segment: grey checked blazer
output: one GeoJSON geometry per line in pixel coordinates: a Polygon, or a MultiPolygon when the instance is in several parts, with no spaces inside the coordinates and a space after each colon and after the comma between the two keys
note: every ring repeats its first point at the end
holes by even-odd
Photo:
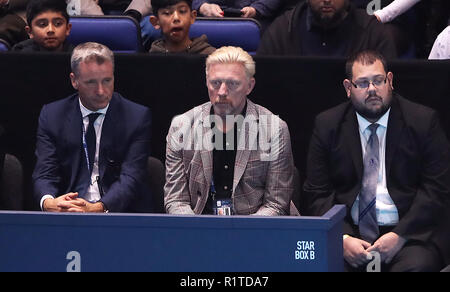
{"type": "MultiPolygon", "coordinates": [[[[232,197],[234,211],[235,215],[289,215],[291,198],[294,189],[293,182],[293,174],[294,168],[289,131],[286,123],[263,107],[255,104],[247,99],[246,121],[248,120],[248,126],[243,127],[245,134],[245,147],[241,148],[238,146],[235,163],[232,197]]],[[[207,102],[173,119],[167,138],[166,157],[166,181],[164,189],[165,195],[164,202],[167,213],[174,214],[201,214],[206,204],[212,179],[213,165],[212,131],[209,122],[211,103],[207,102]]]]}

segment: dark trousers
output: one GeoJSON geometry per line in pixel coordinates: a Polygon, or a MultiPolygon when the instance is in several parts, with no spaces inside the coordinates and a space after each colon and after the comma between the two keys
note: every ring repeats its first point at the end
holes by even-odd
{"type": "MultiPolygon", "coordinates": [[[[427,243],[419,241],[408,241],[403,247],[395,256],[389,264],[381,263],[381,272],[439,272],[444,266],[443,258],[436,247],[431,243],[427,243]]],[[[346,261],[345,263],[345,270],[349,272],[364,272],[368,270],[366,265],[356,268],[351,267],[346,261]]],[[[392,231],[394,227],[380,227],[380,236],[392,231]]]]}

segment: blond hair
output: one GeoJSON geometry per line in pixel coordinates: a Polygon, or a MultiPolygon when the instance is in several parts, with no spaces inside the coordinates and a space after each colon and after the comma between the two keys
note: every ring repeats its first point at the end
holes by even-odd
{"type": "Polygon", "coordinates": [[[253,77],[255,73],[255,63],[252,57],[245,51],[241,47],[225,46],[218,49],[207,57],[206,62],[206,76],[208,76],[208,72],[210,65],[215,64],[222,64],[239,63],[243,65],[245,69],[246,75],[249,79],[253,77]]]}

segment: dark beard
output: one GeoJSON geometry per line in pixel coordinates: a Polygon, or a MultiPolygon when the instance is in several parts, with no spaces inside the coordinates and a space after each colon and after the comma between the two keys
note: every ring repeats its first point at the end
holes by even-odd
{"type": "Polygon", "coordinates": [[[390,106],[387,106],[383,104],[383,106],[379,109],[375,111],[372,111],[366,108],[359,108],[355,107],[355,109],[358,113],[359,114],[367,120],[370,121],[376,121],[378,120],[389,110],[390,106]]]}
{"type": "Polygon", "coordinates": [[[331,16],[331,17],[323,15],[319,12],[312,9],[311,8],[311,12],[313,17],[313,22],[317,25],[325,29],[330,29],[335,27],[339,25],[344,18],[346,17],[347,13],[347,9],[348,7],[343,8],[343,9],[336,11],[336,13],[331,16]]]}
{"type": "MultiPolygon", "coordinates": [[[[382,105],[379,109],[375,110],[368,109],[367,107],[362,106],[359,104],[353,104],[356,112],[369,121],[376,121],[378,120],[389,110],[390,106],[390,101],[388,104],[382,103],[382,105]]],[[[376,95],[372,95],[367,98],[373,97],[376,95]]],[[[392,100],[392,94],[390,98],[389,100],[392,100]]]]}

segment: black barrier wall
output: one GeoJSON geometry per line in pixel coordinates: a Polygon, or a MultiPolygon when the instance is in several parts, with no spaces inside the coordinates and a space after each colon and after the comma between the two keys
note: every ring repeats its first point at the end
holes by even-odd
{"type": "MultiPolygon", "coordinates": [[[[305,172],[305,158],[314,122],[314,117],[320,112],[347,100],[342,82],[345,77],[344,59],[264,57],[256,57],[256,86],[250,97],[256,103],[266,107],[286,121],[290,130],[295,163],[302,178],[305,172]]],[[[11,53],[0,53],[0,123],[5,127],[6,133],[3,138],[7,151],[17,156],[24,163],[26,183],[25,210],[32,210],[37,207],[31,198],[31,174],[35,161],[34,155],[35,139],[38,118],[42,105],[67,96],[74,92],[69,80],[70,66],[70,56],[66,54],[43,54],[33,55],[11,53]]],[[[143,54],[120,54],[116,56],[115,77],[115,89],[127,98],[151,108],[153,114],[152,141],[152,155],[164,161],[165,153],[165,139],[172,118],[208,100],[205,79],[204,56],[159,56],[143,54]]],[[[450,138],[450,61],[396,61],[389,64],[394,76],[394,89],[406,98],[430,106],[440,112],[443,125],[450,138]]]]}

